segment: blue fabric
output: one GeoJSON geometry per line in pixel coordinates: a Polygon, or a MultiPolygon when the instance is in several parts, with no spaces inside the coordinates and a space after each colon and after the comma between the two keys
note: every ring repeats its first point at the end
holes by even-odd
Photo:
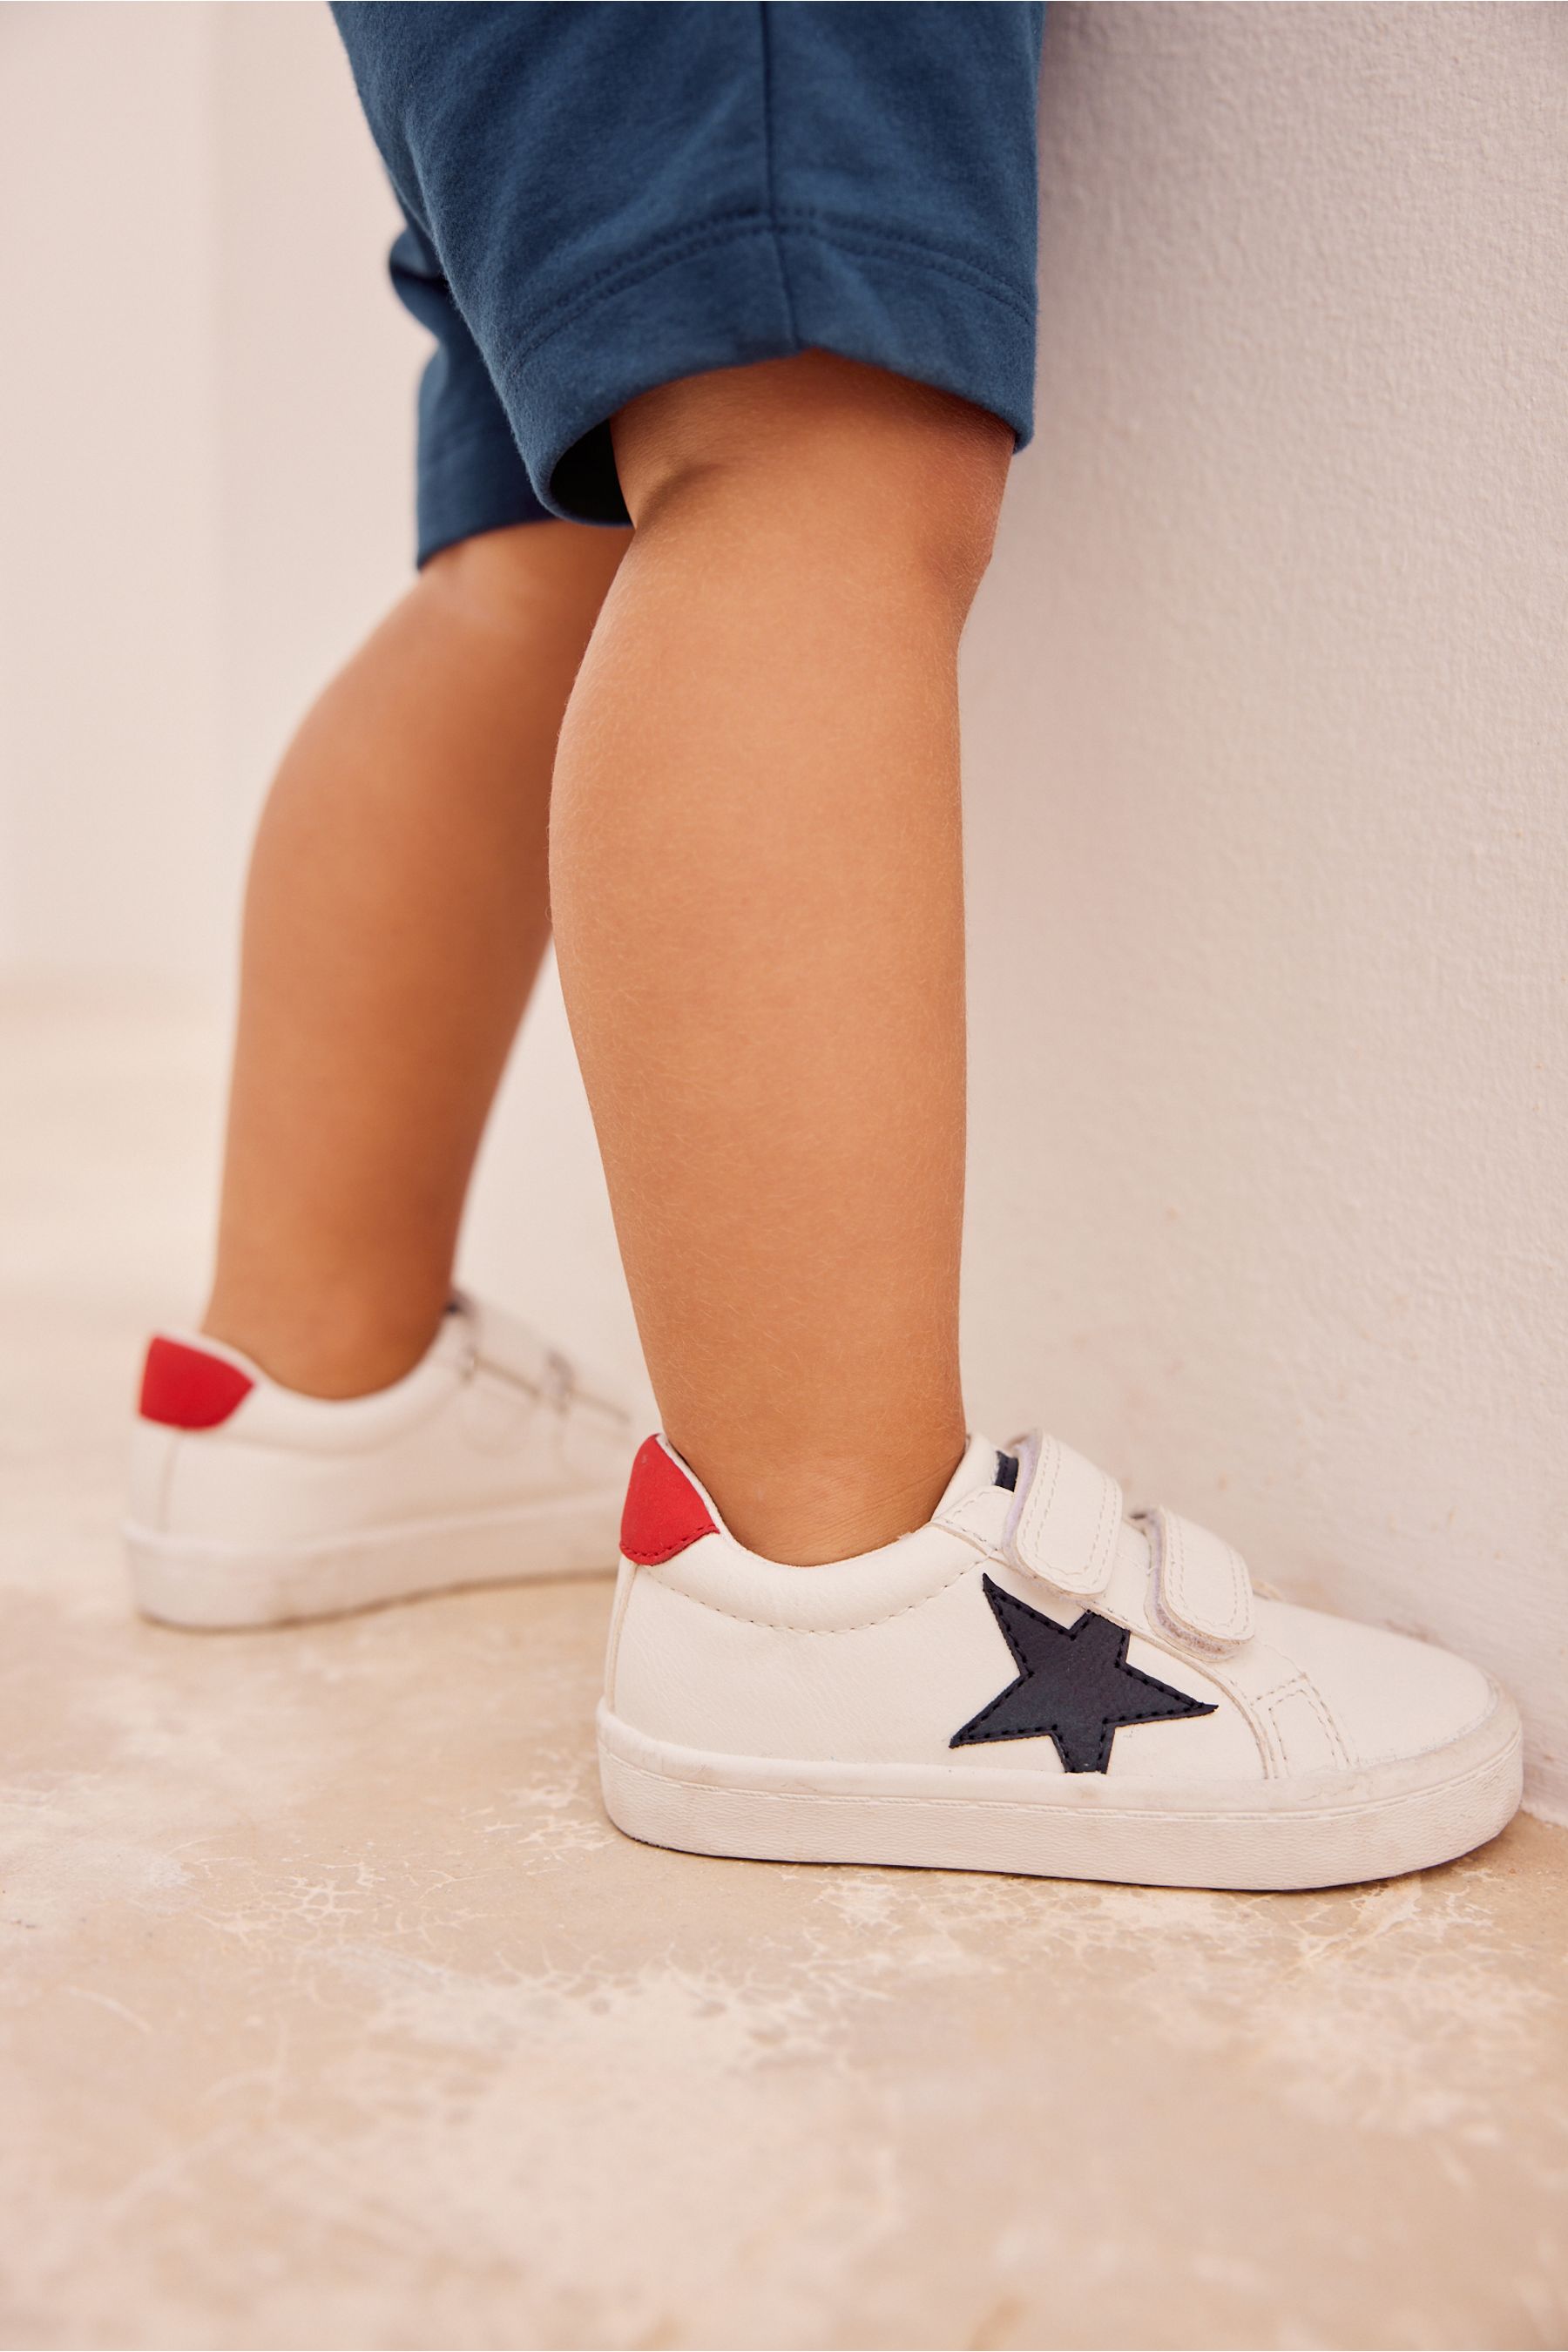
{"type": "Polygon", "coordinates": [[[548,512],[608,524],[626,521],[607,423],[625,402],[658,383],[817,347],[957,393],[1003,417],[1021,446],[1031,431],[1035,324],[1036,90],[1043,7],[1012,0],[599,0],[601,5],[342,0],[334,6],[366,114],[409,226],[393,250],[394,280],[408,307],[438,336],[420,404],[420,561],[457,538],[548,512]]]}

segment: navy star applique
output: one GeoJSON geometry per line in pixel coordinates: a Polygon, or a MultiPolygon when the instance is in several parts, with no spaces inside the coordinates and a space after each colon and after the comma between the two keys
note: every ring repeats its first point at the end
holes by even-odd
{"type": "Polygon", "coordinates": [[[1063,1627],[1015,1598],[985,1576],[984,1591],[1019,1672],[1013,1682],[952,1737],[950,1747],[1042,1737],[1052,1739],[1066,1772],[1107,1772],[1115,1732],[1123,1726],[1207,1715],[1216,1710],[1126,1664],[1130,1633],[1106,1619],[1086,1611],[1070,1627],[1063,1627]]]}

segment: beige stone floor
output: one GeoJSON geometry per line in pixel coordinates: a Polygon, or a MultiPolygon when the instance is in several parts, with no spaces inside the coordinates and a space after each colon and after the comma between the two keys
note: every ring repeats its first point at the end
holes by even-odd
{"type": "Polygon", "coordinates": [[[605,1587],[467,1595],[300,1633],[191,1638],[132,1622],[119,1585],[113,1533],[125,1396],[145,1318],[191,1285],[214,1134],[214,1037],[176,1012],[15,996],[0,1012],[1,1779],[0,2342],[31,2347],[1555,2346],[1568,2318],[1567,1836],[1524,1820],[1481,1856],[1415,1881],[1323,1895],[1256,1898],[704,1862],[635,1848],[601,1819],[589,1748],[605,1587]]]}

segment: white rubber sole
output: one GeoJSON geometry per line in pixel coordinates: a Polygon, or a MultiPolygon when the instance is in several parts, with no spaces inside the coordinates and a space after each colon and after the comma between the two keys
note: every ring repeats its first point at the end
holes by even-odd
{"type": "Polygon", "coordinates": [[[326,1617],[468,1586],[611,1574],[617,1561],[621,1488],[558,1498],[494,1513],[434,1519],[319,1541],[250,1548],[160,1534],[127,1522],[122,1532],[136,1606],[143,1614],[168,1624],[210,1630],[258,1627],[326,1617]]]}
{"type": "Polygon", "coordinates": [[[1496,1836],[1519,1807],[1521,1780],[1520,1722],[1512,1702],[1497,1691],[1492,1714],[1466,1736],[1430,1754],[1349,1774],[1248,1785],[1130,1783],[1087,1774],[1056,1776],[983,1766],[804,1762],[711,1754],[646,1738],[600,1706],[597,1732],[605,1806],[615,1825],[644,1843],[695,1853],[758,1860],[945,1868],[1156,1885],[1276,1892],[1375,1880],[1447,1862],[1496,1836]]]}

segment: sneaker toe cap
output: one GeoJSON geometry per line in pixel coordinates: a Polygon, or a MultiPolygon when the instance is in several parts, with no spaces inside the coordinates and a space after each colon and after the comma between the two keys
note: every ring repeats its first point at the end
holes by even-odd
{"type": "Polygon", "coordinates": [[[1458,1741],[1482,1724],[1501,1702],[1499,1692],[1483,1671],[1438,1647],[1373,1626],[1286,1604],[1268,1604],[1266,1637],[1307,1675],[1331,1712],[1357,1766],[1422,1756],[1458,1741]]]}

